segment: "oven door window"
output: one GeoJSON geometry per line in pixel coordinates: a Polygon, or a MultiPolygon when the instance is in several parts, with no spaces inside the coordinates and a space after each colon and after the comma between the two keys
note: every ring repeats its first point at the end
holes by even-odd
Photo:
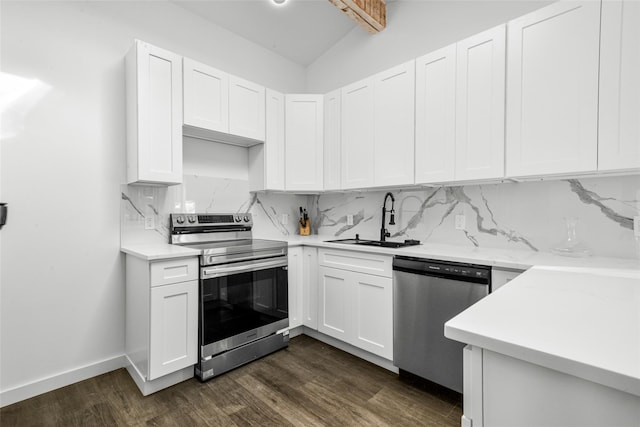
{"type": "Polygon", "coordinates": [[[210,344],[277,321],[288,317],[288,287],[287,270],[283,267],[241,273],[220,277],[203,279],[201,288],[202,340],[203,345],[210,344]]]}

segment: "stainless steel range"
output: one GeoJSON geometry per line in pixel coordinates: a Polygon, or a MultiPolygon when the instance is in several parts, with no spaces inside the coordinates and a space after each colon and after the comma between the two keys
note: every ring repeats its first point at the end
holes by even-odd
{"type": "Polygon", "coordinates": [[[251,230],[253,225],[251,214],[189,214],[177,213],[170,216],[171,243],[200,250],[199,303],[199,361],[196,367],[196,375],[203,381],[287,346],[289,342],[287,256],[287,242],[253,239],[251,230]]]}

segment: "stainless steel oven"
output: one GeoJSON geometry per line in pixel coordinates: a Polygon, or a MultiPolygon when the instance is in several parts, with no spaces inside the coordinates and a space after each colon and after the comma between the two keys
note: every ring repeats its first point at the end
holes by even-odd
{"type": "Polygon", "coordinates": [[[190,247],[200,250],[199,321],[199,360],[195,374],[203,381],[223,373],[288,345],[288,309],[287,242],[251,239],[252,220],[250,214],[171,214],[171,229],[172,243],[190,247]]]}

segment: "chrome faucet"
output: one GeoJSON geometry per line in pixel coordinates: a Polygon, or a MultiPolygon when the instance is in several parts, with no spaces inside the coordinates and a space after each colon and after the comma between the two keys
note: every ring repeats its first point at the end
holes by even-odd
{"type": "Polygon", "coordinates": [[[380,241],[384,242],[386,239],[386,237],[390,237],[390,233],[385,227],[386,214],[388,211],[390,215],[389,225],[395,225],[394,215],[395,217],[394,204],[395,200],[393,195],[391,192],[387,192],[384,199],[382,209],[382,222],[380,234],[380,241]],[[386,204],[389,197],[391,198],[392,202],[391,210],[389,211],[386,209],[386,204]]]}

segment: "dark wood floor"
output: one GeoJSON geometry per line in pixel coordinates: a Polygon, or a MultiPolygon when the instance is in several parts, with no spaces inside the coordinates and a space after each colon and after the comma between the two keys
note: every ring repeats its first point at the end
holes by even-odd
{"type": "Polygon", "coordinates": [[[291,339],[290,347],[204,383],[192,379],[146,397],[142,396],[126,370],[121,369],[0,409],[0,423],[1,427],[18,426],[112,426],[116,425],[181,426],[201,425],[222,426],[460,426],[461,404],[459,397],[415,387],[402,380],[395,374],[306,336],[291,339]]]}

